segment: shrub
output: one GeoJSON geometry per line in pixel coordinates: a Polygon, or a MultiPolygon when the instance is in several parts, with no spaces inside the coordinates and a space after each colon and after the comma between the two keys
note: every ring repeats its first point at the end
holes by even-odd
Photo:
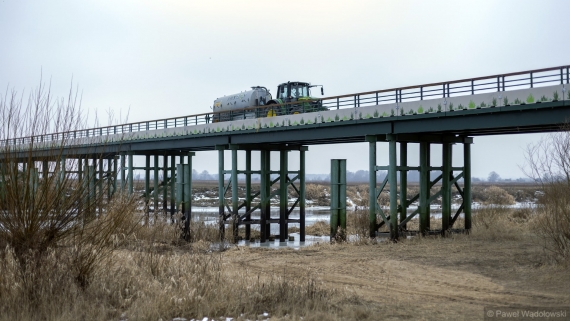
{"type": "Polygon", "coordinates": [[[496,186],[490,186],[484,190],[483,195],[483,200],[486,204],[501,205],[510,205],[515,204],[515,200],[513,196],[509,194],[506,190],[496,186]]]}

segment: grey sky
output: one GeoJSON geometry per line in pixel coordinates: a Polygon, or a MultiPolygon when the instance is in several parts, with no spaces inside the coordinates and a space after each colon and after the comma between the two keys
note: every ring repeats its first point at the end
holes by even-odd
{"type": "MultiPolygon", "coordinates": [[[[522,1],[309,1],[291,0],[286,2],[262,0],[249,1],[53,1],[5,0],[0,3],[0,87],[30,90],[37,85],[42,71],[46,81],[51,78],[53,94],[65,95],[72,77],[83,93],[82,107],[103,115],[111,108],[117,116],[130,110],[129,122],[207,112],[215,98],[245,90],[254,85],[263,85],[275,92],[277,84],[290,80],[301,80],[324,85],[326,95],[336,95],[570,64],[570,29],[565,18],[570,8],[570,1],[560,0],[522,1]]],[[[519,177],[523,175],[517,165],[524,162],[522,151],[526,145],[539,139],[540,134],[476,138],[473,148],[473,176],[485,178],[492,169],[504,177],[519,177]]],[[[331,158],[348,158],[348,170],[367,169],[368,150],[365,144],[335,146],[312,146],[307,156],[309,173],[328,173],[331,158]]],[[[194,163],[197,170],[217,171],[214,153],[198,153],[194,163]]],[[[410,152],[410,159],[418,157],[414,146],[410,152]]],[[[379,161],[387,161],[381,147],[379,161]]]]}

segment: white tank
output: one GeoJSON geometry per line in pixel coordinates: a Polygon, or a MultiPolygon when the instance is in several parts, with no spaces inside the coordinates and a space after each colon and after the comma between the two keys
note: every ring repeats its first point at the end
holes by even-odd
{"type": "Polygon", "coordinates": [[[265,105],[266,102],[272,99],[272,97],[268,90],[264,87],[256,86],[250,90],[228,96],[224,96],[215,100],[213,106],[213,113],[224,112],[232,110],[237,110],[252,107],[260,106],[265,105]]]}

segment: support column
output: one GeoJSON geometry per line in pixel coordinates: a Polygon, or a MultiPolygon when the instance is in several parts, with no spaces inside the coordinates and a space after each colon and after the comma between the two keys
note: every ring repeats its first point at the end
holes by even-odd
{"type": "Polygon", "coordinates": [[[163,210],[165,215],[165,217],[167,212],[168,190],[168,155],[164,154],[163,157],[163,200],[162,198],[163,204],[163,210]]]}
{"type": "Polygon", "coordinates": [[[398,198],[397,189],[397,157],[396,141],[395,137],[389,137],[389,169],[388,176],[389,174],[390,196],[390,235],[392,240],[396,241],[398,238],[398,207],[397,202],[398,198]]]}
{"type": "Polygon", "coordinates": [[[118,161],[116,154],[113,158],[113,185],[112,183],[113,188],[112,195],[114,195],[117,191],[117,179],[118,161]]]}
{"type": "Polygon", "coordinates": [[[331,159],[330,189],[330,197],[331,201],[330,210],[330,242],[334,241],[336,237],[338,232],[339,218],[339,160],[335,159],[331,159]]]}
{"type": "Polygon", "coordinates": [[[97,163],[98,169],[97,190],[98,188],[98,198],[97,202],[99,206],[98,207],[98,211],[100,216],[102,213],[102,208],[104,195],[103,190],[103,178],[104,174],[103,163],[103,159],[99,158],[97,163]]]}
{"type": "Polygon", "coordinates": [[[331,241],[336,240],[345,240],[346,236],[346,163],[346,159],[331,159],[331,216],[330,220],[331,232],[330,230],[331,241]],[[340,231],[338,231],[338,227],[340,227],[340,231]]]}
{"type": "Polygon", "coordinates": [[[89,220],[94,219],[95,211],[95,206],[97,202],[96,196],[95,175],[95,165],[88,165],[87,168],[87,174],[88,180],[87,182],[89,199],[88,204],[89,220]]]}
{"type": "Polygon", "coordinates": [[[232,224],[233,242],[237,244],[239,231],[238,228],[238,210],[239,206],[238,187],[238,176],[237,174],[238,170],[237,149],[231,149],[232,159],[231,177],[232,197],[232,224]]]}
{"type": "Polygon", "coordinates": [[[150,196],[150,155],[145,155],[145,203],[148,207],[149,204],[150,196]]]}
{"type": "MultiPolygon", "coordinates": [[[[79,156],[77,164],[78,174],[78,182],[80,185],[83,180],[83,160],[82,156],[79,156]]],[[[47,179],[48,175],[49,174],[45,174],[49,169],[49,165],[45,165],[49,162],[45,161],[44,160],[43,166],[45,166],[45,169],[43,169],[44,175],[44,179],[47,179]]]]}
{"type": "Polygon", "coordinates": [[[464,228],[468,231],[472,228],[472,219],[471,215],[472,213],[471,208],[472,204],[471,183],[471,152],[470,143],[464,143],[464,178],[463,176],[464,184],[464,191],[463,202],[464,208],[463,208],[465,220],[465,226],[464,228]]]}
{"type": "Polygon", "coordinates": [[[429,159],[429,150],[430,146],[428,142],[420,142],[420,180],[419,185],[420,189],[419,196],[419,203],[420,225],[420,231],[424,236],[429,230],[430,210],[429,205],[429,201],[430,193],[429,189],[430,181],[429,172],[430,172],[429,168],[430,164],[429,159]]]}
{"type": "Polygon", "coordinates": [[[260,153],[260,203],[260,242],[263,243],[266,241],[269,234],[267,220],[267,219],[269,217],[268,208],[269,197],[267,185],[271,183],[268,180],[268,165],[269,151],[265,150],[261,150],[260,153]]]}
{"type": "Polygon", "coordinates": [[[133,190],[133,181],[134,169],[133,156],[133,152],[128,152],[128,191],[129,195],[132,195],[134,191],[133,190]]]}
{"type": "Polygon", "coordinates": [[[43,160],[45,161],[42,161],[42,178],[43,180],[47,180],[49,173],[49,162],[47,160],[43,160]]]}
{"type": "Polygon", "coordinates": [[[449,227],[451,215],[451,183],[450,185],[451,175],[452,160],[451,155],[451,143],[445,141],[442,145],[442,211],[442,235],[445,236],[449,227]]]}
{"type": "Polygon", "coordinates": [[[376,183],[377,185],[376,176],[376,162],[377,158],[376,153],[376,146],[377,138],[373,136],[369,136],[366,138],[369,143],[369,235],[372,239],[376,237],[377,224],[376,217],[376,183]]]}
{"type": "Polygon", "coordinates": [[[184,193],[185,214],[184,240],[190,241],[190,225],[191,219],[192,183],[192,157],[195,154],[191,152],[188,155],[188,161],[186,165],[184,165],[184,193]]]}
{"type": "Polygon", "coordinates": [[[106,181],[107,189],[107,203],[109,203],[111,199],[112,195],[112,160],[109,158],[106,159],[107,167],[107,171],[106,169],[107,177],[106,181]]]}
{"type": "MultiPolygon", "coordinates": [[[[404,168],[407,167],[407,142],[400,142],[400,167],[405,167],[400,170],[400,222],[403,222],[407,217],[407,170],[404,168]]],[[[406,224],[401,227],[405,230],[407,230],[406,224]]]]}
{"type": "Polygon", "coordinates": [[[280,223],[280,242],[286,242],[288,238],[288,220],[287,216],[288,208],[288,182],[287,178],[288,170],[288,151],[282,150],[280,153],[280,211],[279,225],[280,223]]]}
{"type": "MultiPolygon", "coordinates": [[[[246,164],[245,185],[246,192],[245,203],[245,209],[247,214],[251,209],[252,196],[251,193],[251,150],[246,150],[246,156],[245,160],[246,164]]],[[[251,235],[251,224],[245,224],[245,240],[249,242],[251,235]]],[[[251,223],[251,214],[245,216],[245,220],[251,223]]]]}
{"type": "Polygon", "coordinates": [[[121,190],[124,191],[125,191],[127,187],[126,176],[126,156],[124,152],[123,151],[120,155],[121,159],[121,190]]]}
{"type": "Polygon", "coordinates": [[[177,203],[175,199],[175,176],[177,176],[176,171],[176,156],[172,155],[171,154],[170,163],[171,176],[170,187],[170,204],[171,208],[170,209],[171,219],[173,222],[173,218],[176,211],[177,203]]]}
{"type": "Polygon", "coordinates": [[[159,209],[159,155],[155,154],[154,156],[153,163],[153,184],[154,190],[153,188],[154,208],[154,216],[156,220],[158,218],[157,217],[159,209]]]}
{"type": "Polygon", "coordinates": [[[265,162],[266,160],[266,178],[265,183],[266,181],[265,187],[266,191],[265,192],[267,197],[265,202],[266,222],[266,239],[269,240],[271,233],[271,204],[270,200],[271,196],[271,182],[272,184],[271,175],[271,151],[267,151],[266,157],[265,162]]]}
{"type": "Polygon", "coordinates": [[[175,195],[176,197],[176,205],[177,209],[183,213],[184,213],[183,198],[183,188],[184,172],[184,168],[182,162],[181,163],[176,165],[177,172],[176,183],[175,195]]]}
{"type": "Polygon", "coordinates": [[[346,177],[346,159],[340,159],[339,162],[339,219],[339,223],[342,230],[342,236],[343,240],[346,240],[346,190],[347,186],[346,177]]]}
{"type": "Polygon", "coordinates": [[[305,242],[305,203],[305,162],[305,149],[301,147],[300,154],[300,165],[299,176],[300,182],[299,193],[300,201],[299,205],[300,209],[300,242],[305,242]]]}
{"type": "Polygon", "coordinates": [[[224,207],[225,203],[224,186],[224,149],[218,149],[218,175],[219,203],[219,223],[220,237],[223,242],[225,236],[224,207]]]}
{"type": "Polygon", "coordinates": [[[145,193],[144,191],[145,199],[145,206],[146,210],[145,217],[145,225],[148,226],[149,224],[150,208],[149,210],[150,200],[150,155],[145,155],[145,193]]]}

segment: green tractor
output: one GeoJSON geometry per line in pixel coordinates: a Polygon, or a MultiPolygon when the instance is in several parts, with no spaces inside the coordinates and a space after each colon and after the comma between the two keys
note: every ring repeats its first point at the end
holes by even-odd
{"type": "Polygon", "coordinates": [[[284,115],[297,114],[320,111],[327,110],[327,108],[322,106],[322,101],[310,96],[310,89],[314,87],[321,87],[321,95],[324,95],[323,85],[311,85],[310,83],[300,82],[287,82],[279,85],[276,98],[271,100],[266,103],[267,109],[267,116],[270,117],[284,115]],[[287,104],[280,106],[271,106],[277,104],[287,104]]]}

